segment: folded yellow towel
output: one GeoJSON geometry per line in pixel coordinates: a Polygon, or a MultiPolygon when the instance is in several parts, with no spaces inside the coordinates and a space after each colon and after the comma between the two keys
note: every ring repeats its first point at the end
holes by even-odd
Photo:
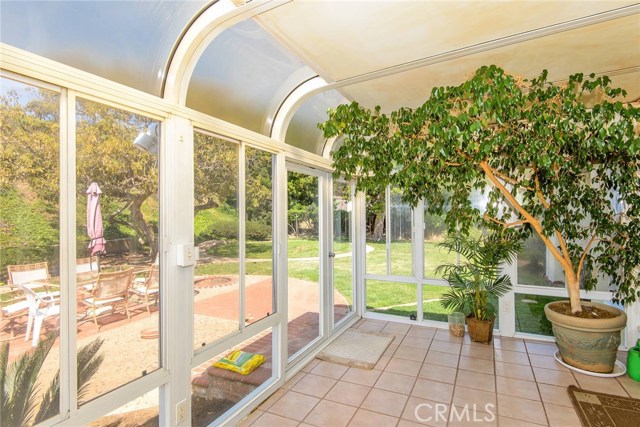
{"type": "Polygon", "coordinates": [[[229,370],[243,375],[247,375],[264,363],[265,359],[263,355],[246,352],[239,350],[235,350],[225,357],[212,364],[214,366],[223,369],[229,370]]]}

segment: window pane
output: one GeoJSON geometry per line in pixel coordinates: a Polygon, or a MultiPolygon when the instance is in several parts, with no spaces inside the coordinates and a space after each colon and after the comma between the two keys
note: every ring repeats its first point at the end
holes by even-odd
{"type": "Polygon", "coordinates": [[[537,234],[532,234],[525,242],[522,249],[518,254],[517,264],[518,284],[564,288],[564,273],[560,265],[548,252],[543,242],[537,234]]]}
{"type": "Polygon", "coordinates": [[[411,283],[403,283],[372,280],[366,280],[366,303],[367,309],[374,312],[383,313],[407,317],[411,315],[416,315],[417,306],[416,285],[411,283]]]}
{"type": "Polygon", "coordinates": [[[553,335],[551,323],[547,319],[544,313],[544,307],[548,302],[566,300],[566,297],[558,297],[515,293],[516,317],[516,323],[515,328],[516,332],[520,332],[551,336],[553,335]]]}
{"type": "Polygon", "coordinates": [[[58,399],[43,400],[43,395],[60,369],[59,324],[60,305],[59,288],[49,285],[48,276],[60,276],[59,254],[60,242],[59,225],[60,221],[59,124],[60,94],[0,77],[0,321],[0,343],[8,346],[8,375],[5,386],[9,396],[9,403],[14,401],[13,393],[34,385],[36,389],[28,397],[33,399],[35,411],[23,418],[17,409],[0,415],[3,425],[30,425],[59,414],[58,399]],[[36,352],[46,355],[40,368],[14,383],[13,367],[31,353],[33,343],[37,343],[36,352]],[[35,325],[28,332],[29,307],[33,308],[31,319],[35,325]]]}
{"type": "Polygon", "coordinates": [[[385,201],[385,192],[378,194],[368,193],[366,199],[366,274],[387,275],[386,228],[385,201]]]}
{"type": "Polygon", "coordinates": [[[117,409],[89,424],[89,427],[122,426],[132,426],[134,425],[148,427],[159,427],[159,389],[155,389],[129,402],[117,409]]]}
{"type": "Polygon", "coordinates": [[[391,275],[412,276],[412,211],[410,206],[406,203],[402,202],[400,190],[392,187],[390,201],[390,228],[391,238],[390,255],[391,275]]]}
{"type": "Polygon", "coordinates": [[[136,149],[133,143],[139,133],[146,132],[151,120],[142,116],[91,101],[79,99],[77,103],[76,158],[77,247],[76,272],[76,283],[78,331],[78,349],[92,345],[98,338],[103,341],[99,351],[103,359],[92,386],[78,398],[81,404],[159,368],[159,297],[158,227],[159,221],[158,183],[158,154],[136,149]]]}
{"type": "Polygon", "coordinates": [[[446,249],[437,246],[447,238],[446,227],[444,223],[444,215],[440,215],[430,214],[425,207],[424,214],[424,277],[433,278],[437,277],[442,279],[442,274],[437,275],[436,270],[438,266],[446,263],[451,264],[457,263],[457,254],[454,252],[450,252],[446,249]]]}
{"type": "Polygon", "coordinates": [[[289,358],[319,336],[320,332],[320,290],[319,275],[318,192],[319,178],[296,172],[288,172],[288,209],[289,227],[288,250],[288,352],[289,358]]]}
{"type": "Polygon", "coordinates": [[[200,247],[200,259],[195,271],[194,310],[194,347],[199,348],[239,329],[240,304],[239,281],[239,214],[238,210],[239,146],[235,143],[211,136],[196,132],[194,136],[194,196],[195,200],[194,213],[195,244],[200,247]]]}
{"type": "Polygon", "coordinates": [[[333,198],[333,251],[336,255],[333,259],[334,312],[334,322],[337,322],[353,310],[353,246],[351,240],[351,230],[352,210],[351,187],[348,183],[334,181],[333,198]]]}
{"type": "Polygon", "coordinates": [[[275,293],[273,285],[273,235],[272,231],[273,223],[273,155],[250,147],[245,149],[246,159],[246,243],[245,319],[249,323],[254,322],[261,319],[275,311],[275,293]]]}
{"type": "Polygon", "coordinates": [[[192,427],[204,427],[210,425],[220,425],[214,421],[228,411],[242,399],[273,377],[272,359],[273,355],[273,338],[272,329],[268,329],[249,339],[193,369],[191,385],[192,393],[191,407],[192,427]],[[255,354],[264,357],[264,361],[250,373],[245,375],[212,365],[224,357],[228,357],[233,351],[241,351],[255,354]]]}
{"type": "Polygon", "coordinates": [[[442,306],[440,301],[443,294],[447,292],[450,288],[448,285],[443,286],[433,285],[423,285],[423,318],[426,320],[430,320],[446,322],[448,321],[447,315],[454,310],[446,309],[442,306]]]}

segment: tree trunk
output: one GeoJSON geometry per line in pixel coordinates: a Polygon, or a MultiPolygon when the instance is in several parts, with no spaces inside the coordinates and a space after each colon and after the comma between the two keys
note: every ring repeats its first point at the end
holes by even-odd
{"type": "Polygon", "coordinates": [[[565,271],[566,286],[569,296],[572,313],[578,313],[582,311],[580,300],[580,283],[574,271],[565,271]]]}
{"type": "Polygon", "coordinates": [[[149,255],[152,260],[154,260],[158,252],[156,235],[153,229],[147,224],[141,211],[141,205],[148,196],[143,196],[134,198],[130,207],[132,223],[133,227],[137,230],[140,235],[149,246],[149,255]]]}
{"type": "Polygon", "coordinates": [[[373,238],[375,241],[379,241],[382,239],[384,228],[385,220],[384,222],[385,216],[383,216],[385,215],[377,214],[375,218],[373,234],[373,238]]]}

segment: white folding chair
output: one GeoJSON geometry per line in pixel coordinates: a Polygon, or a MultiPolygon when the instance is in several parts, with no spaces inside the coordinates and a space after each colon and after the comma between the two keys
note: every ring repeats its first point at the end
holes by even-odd
{"type": "Polygon", "coordinates": [[[40,333],[44,320],[50,317],[57,317],[59,321],[60,307],[58,298],[51,294],[37,293],[27,284],[20,285],[24,292],[28,303],[29,313],[25,341],[28,341],[31,330],[33,326],[32,346],[35,347],[39,341],[40,333]]]}

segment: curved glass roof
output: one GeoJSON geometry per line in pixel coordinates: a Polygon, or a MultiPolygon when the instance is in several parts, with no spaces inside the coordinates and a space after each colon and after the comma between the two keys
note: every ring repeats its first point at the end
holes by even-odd
{"type": "Polygon", "coordinates": [[[317,127],[318,123],[326,121],[328,117],[327,109],[331,108],[335,108],[340,104],[349,102],[341,93],[334,89],[317,94],[303,102],[303,103],[296,111],[287,129],[285,140],[286,143],[306,150],[315,154],[322,155],[325,147],[326,140],[323,135],[321,130],[317,127]]]}
{"type": "Polygon", "coordinates": [[[185,28],[207,2],[201,0],[179,1],[77,1],[2,1],[0,17],[0,41],[7,44],[71,66],[160,97],[165,69],[173,48],[185,28]]]}
{"type": "Polygon", "coordinates": [[[317,75],[253,20],[247,20],[237,24],[218,35],[204,51],[195,68],[189,86],[186,102],[187,106],[196,110],[268,136],[271,130],[271,122],[280,104],[292,90],[305,81],[317,75]]]}

